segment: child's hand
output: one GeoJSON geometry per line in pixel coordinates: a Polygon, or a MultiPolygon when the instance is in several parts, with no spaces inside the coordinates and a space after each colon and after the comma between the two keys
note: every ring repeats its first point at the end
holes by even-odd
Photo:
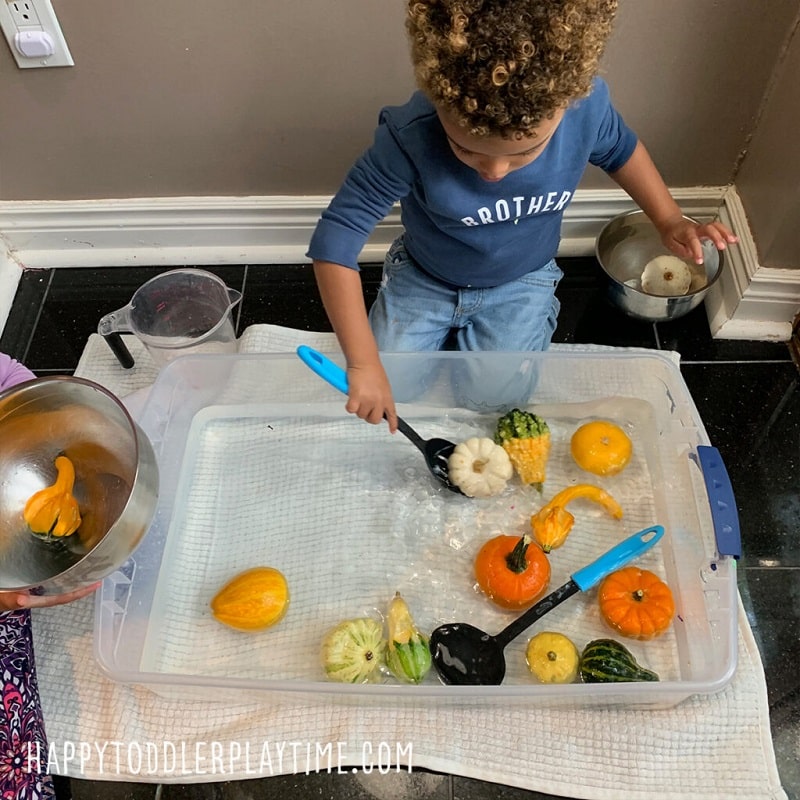
{"type": "Polygon", "coordinates": [[[390,384],[381,363],[377,363],[373,365],[348,367],[347,371],[349,388],[349,397],[345,407],[348,412],[356,414],[360,418],[373,424],[378,424],[385,418],[393,434],[397,428],[397,417],[390,384]]]}
{"type": "Polygon", "coordinates": [[[703,255],[701,239],[710,239],[718,250],[725,250],[728,244],[734,244],[738,242],[738,237],[721,222],[715,222],[700,224],[690,221],[683,216],[671,222],[660,228],[662,240],[666,247],[682,258],[690,258],[698,264],[703,264],[703,255]]]}
{"type": "Polygon", "coordinates": [[[35,595],[24,592],[0,592],[0,612],[36,608],[49,607],[66,604],[87,596],[96,590],[102,584],[98,582],[89,586],[61,595],[35,595]]]}

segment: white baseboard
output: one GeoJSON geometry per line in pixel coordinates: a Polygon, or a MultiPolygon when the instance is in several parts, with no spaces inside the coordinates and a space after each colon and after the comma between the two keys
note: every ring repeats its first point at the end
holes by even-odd
{"type": "Polygon", "coordinates": [[[21,266],[12,258],[7,249],[3,247],[3,239],[0,235],[0,331],[2,331],[11,309],[22,272],[21,266]]]}
{"type": "Polygon", "coordinates": [[[738,234],[740,242],[726,251],[726,270],[707,296],[705,303],[712,335],[716,338],[787,341],[791,338],[793,321],[800,310],[800,261],[795,269],[778,269],[761,266],[745,210],[737,191],[732,187],[725,192],[720,210],[720,218],[738,234]]]}
{"type": "MultiPolygon", "coordinates": [[[[330,197],[269,197],[160,198],[0,203],[0,325],[5,323],[21,269],[40,268],[241,264],[305,264],[305,251],[318,218],[330,197]]],[[[737,338],[785,338],[800,297],[800,270],[766,270],[758,266],[754,248],[747,244],[739,247],[740,258],[730,249],[732,268],[720,281],[709,316],[715,336],[737,338]]],[[[560,256],[592,255],[597,233],[610,218],[635,206],[621,189],[579,190],[565,213],[560,256]]],[[[738,195],[725,187],[694,187],[672,191],[685,213],[702,219],[724,213],[744,240],[752,242],[738,195]]],[[[395,208],[376,230],[361,254],[363,262],[381,262],[388,246],[401,230],[399,210],[395,208]]]]}
{"type": "MultiPolygon", "coordinates": [[[[0,239],[15,260],[25,268],[131,266],[139,265],[282,264],[307,262],[304,254],[320,213],[331,199],[325,196],[237,197],[177,198],[0,203],[0,239]]],[[[608,219],[634,206],[622,190],[579,190],[568,208],[564,220],[562,255],[593,254],[595,237],[608,219]]],[[[362,253],[362,261],[382,262],[387,247],[401,231],[399,209],[395,208],[376,230],[362,253]]],[[[725,190],[721,187],[675,190],[676,197],[688,213],[715,215],[725,190]]]]}

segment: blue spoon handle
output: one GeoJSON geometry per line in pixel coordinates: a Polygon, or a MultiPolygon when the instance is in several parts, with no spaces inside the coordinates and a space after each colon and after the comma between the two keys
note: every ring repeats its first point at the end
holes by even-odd
{"type": "Polygon", "coordinates": [[[664,534],[664,528],[659,525],[654,525],[628,537],[587,566],[574,573],[571,578],[577,584],[581,591],[586,591],[592,587],[608,574],[625,565],[634,558],[648,550],[658,542],[664,534]]]}
{"type": "Polygon", "coordinates": [[[299,358],[313,371],[342,393],[348,394],[349,388],[349,384],[345,370],[344,370],[324,355],[313,349],[305,345],[299,345],[296,351],[299,358]]]}
{"type": "Polygon", "coordinates": [[[634,534],[622,541],[586,567],[573,574],[571,579],[531,607],[493,638],[500,647],[504,648],[507,644],[526,630],[535,622],[554,608],[579,591],[587,591],[604,577],[651,548],[664,535],[664,528],[658,524],[634,534]]]}

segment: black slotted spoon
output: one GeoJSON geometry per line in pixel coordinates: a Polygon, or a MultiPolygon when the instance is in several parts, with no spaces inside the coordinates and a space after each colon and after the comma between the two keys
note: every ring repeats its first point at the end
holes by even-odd
{"type": "MultiPolygon", "coordinates": [[[[452,442],[441,438],[423,439],[405,420],[397,416],[398,430],[412,442],[421,452],[432,475],[450,491],[463,495],[462,491],[449,479],[448,460],[456,445],[452,442]]],[[[296,351],[299,358],[313,371],[342,393],[348,394],[349,385],[346,372],[324,355],[305,345],[300,345],[296,351]]]]}

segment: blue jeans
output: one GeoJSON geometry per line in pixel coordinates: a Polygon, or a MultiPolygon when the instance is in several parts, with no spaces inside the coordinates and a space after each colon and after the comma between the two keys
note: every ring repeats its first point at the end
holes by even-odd
{"type": "Polygon", "coordinates": [[[384,261],[382,284],[368,317],[379,348],[382,352],[410,352],[443,350],[451,340],[459,351],[538,351],[547,349],[556,326],[559,304],[554,292],[563,274],[553,259],[543,267],[507,283],[491,288],[454,288],[441,283],[417,268],[408,255],[401,236],[391,246],[384,261]]]}

